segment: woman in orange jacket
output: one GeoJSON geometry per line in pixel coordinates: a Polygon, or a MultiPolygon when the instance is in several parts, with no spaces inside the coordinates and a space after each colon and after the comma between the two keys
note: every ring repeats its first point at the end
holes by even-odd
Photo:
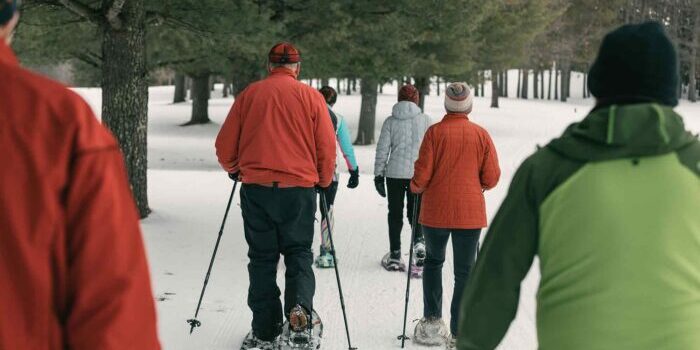
{"type": "Polygon", "coordinates": [[[476,255],[481,229],[486,226],[484,191],[492,188],[497,184],[500,174],[496,151],[488,132],[468,119],[468,114],[472,111],[473,95],[466,83],[454,83],[448,86],[445,96],[445,108],[447,112],[442,121],[431,127],[427,132],[421,146],[411,185],[412,192],[422,195],[421,211],[419,221],[423,225],[427,254],[423,273],[424,314],[415,331],[414,341],[427,345],[442,345],[447,338],[448,348],[454,347],[459,316],[459,302],[476,255]],[[455,285],[451,308],[450,334],[442,319],[442,268],[445,258],[446,246],[451,235],[454,254],[455,285]]]}

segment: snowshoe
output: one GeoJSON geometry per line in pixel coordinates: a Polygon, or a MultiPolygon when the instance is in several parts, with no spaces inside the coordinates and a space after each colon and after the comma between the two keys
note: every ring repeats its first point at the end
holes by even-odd
{"type": "Polygon", "coordinates": [[[381,263],[384,268],[389,271],[406,271],[406,266],[402,259],[399,250],[394,252],[390,252],[385,255],[382,260],[381,263]]]}
{"type": "Polygon", "coordinates": [[[423,266],[418,266],[418,265],[414,263],[411,267],[411,278],[421,279],[423,274],[423,266]]]}
{"type": "Polygon", "coordinates": [[[319,268],[333,268],[335,265],[335,261],[333,256],[330,251],[325,248],[321,246],[319,255],[316,259],[315,261],[315,265],[319,268]]]}
{"type": "Polygon", "coordinates": [[[278,340],[272,341],[265,341],[261,340],[254,335],[251,330],[244,339],[240,350],[278,350],[278,340]]]}
{"type": "Polygon", "coordinates": [[[317,313],[313,310],[310,320],[302,308],[303,315],[296,313],[299,310],[293,310],[290,314],[290,318],[296,326],[293,328],[288,320],[283,327],[283,332],[280,338],[278,350],[315,350],[320,349],[323,332],[323,325],[320,318],[317,313]]]}
{"type": "Polygon", "coordinates": [[[430,346],[445,346],[450,334],[445,324],[441,318],[435,318],[431,317],[421,319],[416,326],[414,333],[413,342],[421,345],[430,346]]]}

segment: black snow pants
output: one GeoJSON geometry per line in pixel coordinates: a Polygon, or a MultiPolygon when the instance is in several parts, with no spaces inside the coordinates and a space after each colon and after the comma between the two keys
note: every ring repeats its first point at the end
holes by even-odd
{"type": "Polygon", "coordinates": [[[313,241],[316,204],[316,191],[312,188],[283,188],[244,184],[241,190],[241,206],[244,223],[245,237],[249,247],[248,254],[250,261],[248,265],[249,279],[248,304],[253,314],[252,328],[254,335],[263,340],[272,340],[281,333],[283,319],[295,305],[299,304],[309,311],[313,310],[313,299],[315,291],[315,279],[312,268],[313,256],[311,248],[313,241]],[[277,270],[280,254],[284,256],[284,262],[286,267],[285,280],[284,313],[280,299],[280,290],[276,282],[277,270]]]}
{"type": "MultiPolygon", "coordinates": [[[[390,251],[401,250],[401,234],[403,226],[404,210],[404,201],[406,201],[406,214],[409,224],[412,224],[413,218],[414,195],[410,191],[410,179],[404,179],[386,178],[386,182],[388,205],[388,223],[389,229],[390,251]]],[[[421,225],[419,223],[416,228],[416,241],[422,241],[423,237],[421,225]]],[[[416,212],[420,213],[420,201],[419,206],[416,212]]]]}

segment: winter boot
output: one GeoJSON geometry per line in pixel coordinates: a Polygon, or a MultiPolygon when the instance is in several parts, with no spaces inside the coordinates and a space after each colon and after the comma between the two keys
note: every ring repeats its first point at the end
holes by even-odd
{"type": "Polygon", "coordinates": [[[445,324],[441,318],[430,317],[428,318],[422,318],[416,326],[414,333],[413,341],[418,344],[428,346],[444,346],[450,334],[445,324]]]}
{"type": "Polygon", "coordinates": [[[422,278],[424,263],[426,255],[425,245],[423,241],[419,241],[414,244],[413,253],[413,262],[411,268],[411,274],[412,278],[422,278]]]}
{"type": "Polygon", "coordinates": [[[382,259],[381,263],[384,268],[389,271],[406,271],[406,266],[401,257],[401,250],[396,250],[398,251],[393,251],[386,254],[382,259]]]}
{"type": "Polygon", "coordinates": [[[251,330],[246,336],[244,340],[240,349],[243,350],[277,350],[278,346],[277,339],[272,341],[265,341],[260,339],[256,337],[251,330]]]}
{"type": "Polygon", "coordinates": [[[318,268],[333,268],[335,265],[335,261],[333,255],[330,251],[330,250],[321,245],[320,248],[320,253],[318,257],[316,258],[315,263],[318,268]]]}

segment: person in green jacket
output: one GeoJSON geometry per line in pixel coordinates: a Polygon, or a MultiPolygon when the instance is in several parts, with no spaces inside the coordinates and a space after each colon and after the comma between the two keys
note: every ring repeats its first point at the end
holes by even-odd
{"type": "Polygon", "coordinates": [[[672,108],[678,104],[678,55],[660,24],[650,22],[638,25],[626,25],[606,35],[589,76],[589,87],[598,104],[585,119],[568,127],[564,134],[525,160],[516,173],[506,198],[491,225],[463,301],[458,336],[458,349],[468,350],[497,348],[517,312],[521,282],[528,272],[535,256],[539,257],[541,278],[537,295],[537,333],[540,350],[700,349],[700,141],[685,129],[682,118],[672,108]]]}

